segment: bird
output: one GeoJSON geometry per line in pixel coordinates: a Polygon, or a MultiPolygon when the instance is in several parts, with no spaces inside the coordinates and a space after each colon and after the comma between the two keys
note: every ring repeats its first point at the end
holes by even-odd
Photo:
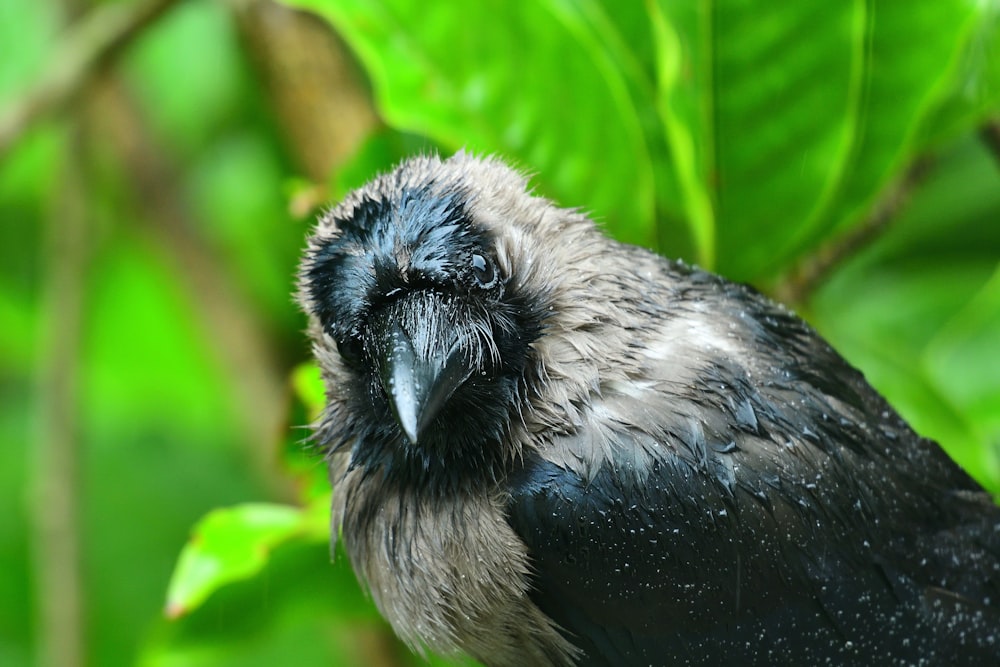
{"type": "Polygon", "coordinates": [[[333,488],[330,532],[398,637],[418,651],[468,655],[487,665],[1000,665],[1000,510],[989,495],[933,441],[919,436],[861,374],[800,317],[748,286],[609,237],[582,209],[562,207],[535,192],[526,175],[500,158],[461,151],[450,156],[415,155],[357,189],[322,215],[308,238],[298,274],[297,295],[325,388],[325,405],[311,436],[328,465],[333,488]]]}

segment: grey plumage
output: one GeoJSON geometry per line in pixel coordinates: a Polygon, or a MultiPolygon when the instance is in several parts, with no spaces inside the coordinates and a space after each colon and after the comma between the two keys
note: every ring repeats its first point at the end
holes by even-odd
{"type": "Polygon", "coordinates": [[[333,535],[340,529],[353,566],[398,634],[414,647],[466,651],[488,664],[803,664],[822,661],[945,664],[958,654],[969,664],[1000,660],[1000,514],[985,493],[932,442],[918,437],[856,372],[798,318],[747,288],[607,238],[582,214],[530,194],[523,177],[495,160],[459,154],[447,160],[417,157],[353,193],[320,220],[300,272],[300,296],[329,400],[315,436],[329,457],[334,490],[333,535]]]}

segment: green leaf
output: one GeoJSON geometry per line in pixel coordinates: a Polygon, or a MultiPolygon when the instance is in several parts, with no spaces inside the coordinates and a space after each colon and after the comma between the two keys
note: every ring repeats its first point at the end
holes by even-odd
{"type": "Polygon", "coordinates": [[[432,152],[441,152],[441,148],[425,137],[398,131],[392,128],[383,127],[369,135],[356,152],[334,171],[330,189],[336,200],[340,200],[350,191],[363,185],[372,178],[373,174],[389,171],[399,163],[410,156],[432,152]]]}
{"type": "Polygon", "coordinates": [[[286,472],[292,479],[299,502],[313,507],[318,501],[325,512],[329,505],[331,486],[325,459],[321,450],[310,438],[309,425],[318,422],[325,400],[325,388],[316,362],[306,362],[296,367],[292,372],[291,381],[293,392],[291,419],[292,428],[284,442],[282,461],[286,472]]]}
{"type": "Polygon", "coordinates": [[[325,403],[325,390],[318,365],[314,362],[304,362],[296,367],[292,373],[292,384],[295,394],[305,405],[310,421],[317,419],[325,403]]]}
{"type": "Polygon", "coordinates": [[[690,4],[651,0],[644,5],[595,0],[415,5],[404,0],[291,0],[291,4],[315,10],[330,20],[358,54],[372,78],[380,108],[392,127],[425,135],[449,151],[461,147],[501,153],[538,170],[542,190],[568,205],[588,206],[620,238],[653,246],[658,238],[669,254],[682,253],[733,278],[750,279],[775,275],[797,255],[858,222],[879,193],[919,146],[920,129],[974,78],[985,91],[995,68],[989,65],[991,48],[972,48],[994,34],[990,4],[951,0],[916,4],[859,0],[837,3],[783,3],[737,0],[690,4]],[[654,209],[660,229],[651,229],[654,209]]]}
{"type": "Polygon", "coordinates": [[[293,507],[273,504],[255,503],[211,511],[196,527],[193,536],[182,552],[169,586],[165,613],[170,618],[176,618],[189,613],[200,605],[216,590],[227,583],[251,577],[264,568],[273,549],[292,538],[313,539],[327,539],[328,521],[323,521],[322,503],[315,503],[305,510],[293,507]]]}
{"type": "Polygon", "coordinates": [[[733,278],[748,279],[767,276],[828,234],[854,224],[908,156],[919,123],[941,102],[967,37],[980,17],[968,1],[954,0],[920,4],[883,2],[800,3],[737,2],[733,0],[704,5],[659,2],[675,34],[679,56],[660,55],[683,79],[661,76],[663,107],[679,111],[664,114],[665,131],[675,156],[674,168],[689,185],[681,189],[702,236],[708,240],[710,216],[702,212],[705,195],[687,174],[693,171],[712,192],[718,270],[733,278]]]}
{"type": "Polygon", "coordinates": [[[923,365],[942,392],[968,417],[976,436],[976,442],[987,446],[971,446],[953,450],[954,456],[967,467],[979,471],[991,482],[994,489],[1000,489],[1000,354],[998,348],[1000,337],[1000,261],[993,276],[935,336],[928,344],[923,355],[923,365]]]}
{"type": "Polygon", "coordinates": [[[174,620],[160,619],[147,635],[139,657],[126,663],[146,667],[270,667],[274,665],[335,665],[339,667],[360,667],[372,665],[424,665],[417,657],[407,658],[407,652],[374,607],[370,597],[362,590],[345,554],[339,551],[332,559],[327,544],[292,542],[273,552],[263,572],[256,577],[236,582],[217,591],[195,612],[174,620]]]}
{"type": "Polygon", "coordinates": [[[824,3],[721,3],[713,19],[713,124],[716,161],[719,270],[735,278],[749,278],[772,271],[783,255],[790,256],[797,248],[796,241],[831,198],[832,190],[842,176],[857,122],[859,79],[863,74],[864,2],[824,3]]]}
{"type": "Polygon", "coordinates": [[[918,138],[919,145],[933,150],[982,123],[986,118],[1000,114],[1000,4],[994,1],[978,4],[982,14],[971,29],[962,54],[953,72],[940,107],[925,119],[918,138]]]}
{"type": "Polygon", "coordinates": [[[993,493],[1000,492],[1000,377],[997,367],[997,343],[1000,339],[1000,226],[995,225],[1000,205],[995,163],[979,144],[970,140],[942,155],[938,168],[902,216],[887,234],[841,269],[813,298],[811,317],[819,330],[853,363],[865,371],[868,378],[921,434],[936,440],[964,467],[993,493]]]}
{"type": "Polygon", "coordinates": [[[709,176],[714,168],[713,144],[709,126],[711,101],[708,82],[710,63],[706,63],[705,48],[698,48],[697,37],[702,34],[703,15],[690,12],[691,5],[650,4],[650,9],[657,69],[657,95],[655,103],[670,152],[670,160],[682,214],[688,222],[698,261],[707,268],[714,268],[716,252],[716,225],[714,205],[714,192],[709,189],[709,176]],[[677,27],[678,23],[692,30],[683,33],[689,38],[683,42],[677,27]],[[675,15],[668,17],[666,10],[670,6],[675,15]]]}
{"type": "Polygon", "coordinates": [[[809,242],[842,231],[860,220],[882,189],[912,157],[917,145],[917,133],[925,119],[940,107],[965,53],[965,44],[983,18],[983,9],[963,0],[944,0],[930,3],[871,2],[867,7],[866,28],[863,36],[864,68],[860,73],[862,92],[853,111],[857,118],[851,153],[843,171],[843,177],[827,211],[804,230],[803,238],[809,242]]]}
{"type": "Polygon", "coordinates": [[[358,55],[371,77],[379,110],[392,127],[428,137],[447,150],[467,149],[487,153],[499,151],[519,164],[539,171],[540,188],[569,205],[583,205],[633,241],[653,241],[654,188],[650,159],[625,73],[617,64],[601,31],[610,25],[595,25],[580,4],[564,2],[412,3],[405,0],[294,0],[290,4],[315,11],[330,21],[358,55]]]}

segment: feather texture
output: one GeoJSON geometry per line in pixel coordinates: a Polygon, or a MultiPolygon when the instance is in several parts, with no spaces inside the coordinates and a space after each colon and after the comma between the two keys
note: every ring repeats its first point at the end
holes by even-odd
{"type": "Polygon", "coordinates": [[[468,652],[489,665],[805,664],[1000,664],[1000,509],[935,443],[917,436],[864,379],[799,318],[749,288],[605,237],[586,216],[531,194],[523,177],[498,161],[461,153],[447,160],[417,157],[352,194],[323,217],[309,243],[300,275],[299,295],[327,387],[328,404],[315,435],[329,457],[335,492],[333,519],[356,571],[400,636],[416,648],[468,652]]]}

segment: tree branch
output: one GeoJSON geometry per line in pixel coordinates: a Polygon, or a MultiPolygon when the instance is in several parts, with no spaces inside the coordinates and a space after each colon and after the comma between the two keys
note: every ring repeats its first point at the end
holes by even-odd
{"type": "Polygon", "coordinates": [[[59,45],[37,82],[0,112],[0,159],[30,127],[49,114],[60,110],[77,97],[96,72],[107,65],[149,25],[180,0],[142,0],[138,2],[102,4],[76,23],[59,41],[59,45]]]}
{"type": "Polygon", "coordinates": [[[37,439],[32,462],[32,561],[37,603],[39,664],[77,667],[84,664],[83,587],[80,566],[79,500],[80,496],[79,471],[80,454],[78,402],[79,356],[88,255],[87,195],[81,147],[83,140],[80,123],[74,123],[70,138],[71,147],[61,168],[60,195],[48,217],[44,250],[43,323],[40,338],[40,358],[37,382],[37,439]]]}
{"type": "Polygon", "coordinates": [[[884,190],[864,220],[845,234],[832,240],[804,258],[781,279],[772,291],[777,299],[794,306],[805,303],[842,263],[852,257],[879,237],[898,216],[910,199],[916,188],[924,181],[932,166],[933,160],[927,157],[918,157],[901,176],[884,190]]]}
{"type": "Polygon", "coordinates": [[[311,13],[266,0],[228,0],[241,38],[278,121],[277,126],[303,175],[314,183],[323,184],[328,182],[331,172],[353,154],[378,123],[364,74],[346,46],[325,21],[311,13]]]}
{"type": "Polygon", "coordinates": [[[204,337],[226,369],[243,429],[242,438],[262,479],[278,493],[289,498],[294,497],[274,465],[274,444],[285,435],[288,395],[286,379],[290,371],[288,360],[278,357],[275,343],[268,334],[268,327],[228,272],[225,262],[197,230],[204,227],[190,210],[181,187],[181,175],[164,150],[157,146],[153,135],[124,86],[112,75],[95,82],[92,104],[96,110],[88,116],[94,121],[89,134],[100,138],[117,156],[132,192],[142,208],[137,218],[157,238],[167,260],[173,264],[173,273],[187,292],[204,332],[204,337]]]}

